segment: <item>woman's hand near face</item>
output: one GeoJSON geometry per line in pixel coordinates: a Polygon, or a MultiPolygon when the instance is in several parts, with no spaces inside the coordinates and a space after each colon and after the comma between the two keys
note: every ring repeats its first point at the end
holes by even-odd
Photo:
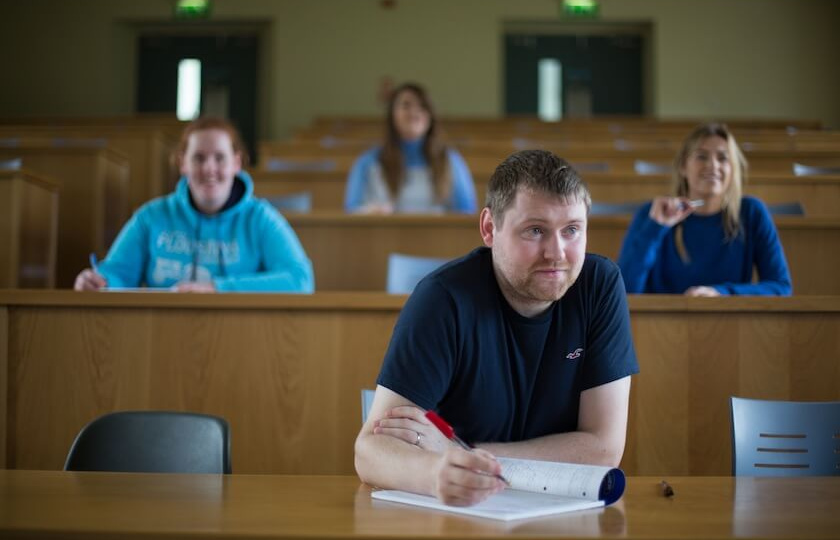
{"type": "Polygon", "coordinates": [[[683,221],[686,217],[694,212],[695,208],[690,205],[688,198],[680,197],[655,197],[652,202],[649,214],[650,218],[662,226],[671,227],[683,221]]]}

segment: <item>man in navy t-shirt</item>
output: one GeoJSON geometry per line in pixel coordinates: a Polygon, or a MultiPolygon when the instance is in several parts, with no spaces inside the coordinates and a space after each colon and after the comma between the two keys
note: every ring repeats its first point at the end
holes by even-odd
{"type": "Polygon", "coordinates": [[[585,253],[590,194],[570,164],[549,152],[533,150],[514,153],[497,168],[489,182],[487,204],[480,215],[480,230],[485,246],[435,271],[420,282],[399,316],[377,383],[373,406],[356,442],[356,470],[363,481],[377,486],[433,495],[450,505],[471,505],[504,488],[496,456],[500,456],[616,466],[621,460],[625,443],[631,375],[638,372],[623,283],[617,266],[604,257],[585,253]],[[425,410],[434,410],[454,427],[459,436],[478,448],[471,453],[451,444],[424,416],[425,410]]]}

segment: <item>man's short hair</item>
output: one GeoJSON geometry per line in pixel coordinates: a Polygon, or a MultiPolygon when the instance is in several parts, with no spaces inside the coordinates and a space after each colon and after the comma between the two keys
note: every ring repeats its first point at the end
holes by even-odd
{"type": "Polygon", "coordinates": [[[558,198],[566,204],[577,202],[585,202],[588,215],[591,205],[591,197],[587,187],[575,169],[565,160],[548,151],[540,150],[525,150],[514,153],[504,160],[495,170],[489,181],[486,202],[486,206],[490,211],[495,222],[500,225],[507,209],[511,206],[520,187],[539,193],[558,198]]]}

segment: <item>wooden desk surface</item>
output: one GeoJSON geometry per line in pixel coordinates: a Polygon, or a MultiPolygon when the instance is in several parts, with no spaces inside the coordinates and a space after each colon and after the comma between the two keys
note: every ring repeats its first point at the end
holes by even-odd
{"type": "Polygon", "coordinates": [[[370,489],[353,476],[193,475],[158,475],[32,471],[0,471],[0,536],[35,538],[116,538],[151,539],[212,537],[217,538],[301,538],[357,539],[380,538],[517,538],[554,537],[572,538],[617,537],[656,539],[796,538],[801,539],[837,538],[840,526],[840,477],[785,478],[680,477],[669,479],[677,495],[670,499],[663,497],[658,488],[659,477],[630,477],[624,498],[609,508],[504,523],[371,500],[370,489]]]}

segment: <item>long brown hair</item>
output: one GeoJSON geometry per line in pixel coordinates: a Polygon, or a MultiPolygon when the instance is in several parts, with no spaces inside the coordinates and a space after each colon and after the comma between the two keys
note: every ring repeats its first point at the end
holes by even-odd
{"type": "Polygon", "coordinates": [[[393,197],[397,198],[404,175],[404,160],[400,144],[401,140],[395,124],[394,111],[396,101],[400,94],[407,91],[413,93],[418,99],[421,105],[429,115],[430,121],[428,130],[424,136],[423,149],[423,155],[430,168],[435,192],[439,203],[445,203],[449,197],[452,183],[446,146],[443,142],[433,106],[426,92],[420,85],[413,83],[404,83],[393,90],[388,101],[385,141],[379,156],[379,161],[382,167],[386,182],[393,197]]]}
{"type": "MultiPolygon", "coordinates": [[[[726,141],[732,172],[732,178],[723,195],[721,203],[722,218],[726,241],[732,241],[742,233],[739,219],[743,185],[747,181],[748,164],[733,135],[726,125],[717,123],[706,123],[698,126],[688,135],[673,162],[672,179],[672,186],[674,194],[679,197],[687,197],[689,193],[688,180],[682,173],[690,156],[702,142],[711,137],[719,137],[726,141]]],[[[677,224],[675,231],[675,238],[676,248],[682,260],[686,263],[690,261],[683,239],[683,229],[682,224],[677,224]]]]}

